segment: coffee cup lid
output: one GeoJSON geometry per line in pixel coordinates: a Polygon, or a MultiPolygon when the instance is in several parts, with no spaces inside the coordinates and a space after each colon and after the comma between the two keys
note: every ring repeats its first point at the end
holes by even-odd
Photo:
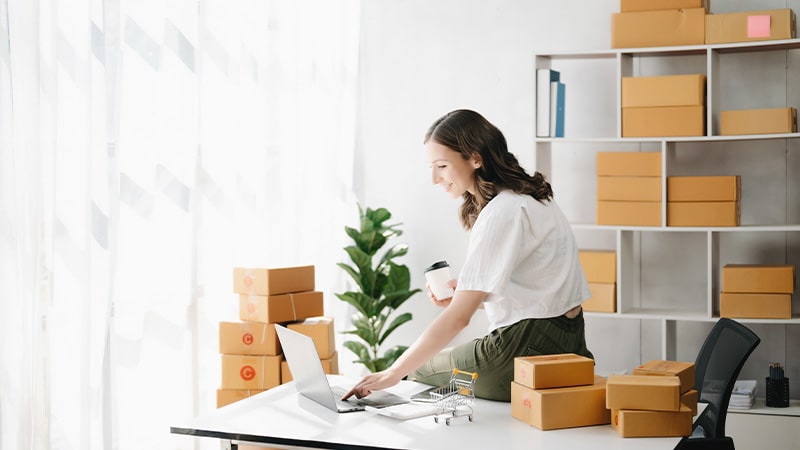
{"type": "Polygon", "coordinates": [[[444,259],[443,261],[439,261],[434,263],[430,266],[423,271],[427,272],[435,270],[446,267],[449,267],[449,264],[444,259]]]}

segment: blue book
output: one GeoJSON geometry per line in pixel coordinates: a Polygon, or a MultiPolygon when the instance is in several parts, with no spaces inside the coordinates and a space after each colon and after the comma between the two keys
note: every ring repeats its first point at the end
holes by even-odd
{"type": "Polygon", "coordinates": [[[550,69],[537,69],[536,74],[537,79],[536,82],[536,137],[550,137],[551,123],[551,82],[560,81],[560,72],[550,69]]]}
{"type": "Polygon", "coordinates": [[[565,84],[559,81],[551,82],[551,94],[550,99],[551,103],[550,112],[550,137],[564,137],[565,89],[565,84]]]}

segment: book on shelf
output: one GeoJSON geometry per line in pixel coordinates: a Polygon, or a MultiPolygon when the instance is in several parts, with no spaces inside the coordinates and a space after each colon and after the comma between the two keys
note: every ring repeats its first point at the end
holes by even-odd
{"type": "Polygon", "coordinates": [[[536,92],[536,133],[537,137],[550,137],[551,101],[551,83],[560,81],[560,72],[550,69],[537,69],[536,76],[536,81],[537,85],[536,92]]]}
{"type": "Polygon", "coordinates": [[[757,390],[757,384],[756,380],[737,380],[732,391],[729,403],[729,408],[734,409],[750,409],[754,403],[757,390]]]}
{"type": "Polygon", "coordinates": [[[559,81],[551,82],[551,91],[550,124],[550,137],[564,137],[564,117],[565,95],[565,84],[559,81]]]}

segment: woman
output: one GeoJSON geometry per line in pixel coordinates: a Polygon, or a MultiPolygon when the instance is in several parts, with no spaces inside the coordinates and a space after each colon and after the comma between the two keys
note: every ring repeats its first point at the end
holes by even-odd
{"type": "Polygon", "coordinates": [[[342,398],[366,396],[373,391],[396,385],[403,377],[431,385],[446,385],[454,368],[479,374],[473,391],[477,397],[509,402],[515,357],[545,354],[572,353],[594,358],[586,346],[581,303],[591,296],[578,257],[578,250],[569,223],[553,199],[551,187],[542,174],[528,175],[507,147],[503,133],[479,114],[469,110],[455,110],[437,120],[426,133],[424,142],[434,184],[440,185],[452,198],[463,197],[459,218],[470,234],[465,262],[458,276],[455,293],[451,299],[437,299],[428,291],[434,303],[444,308],[411,347],[388,369],[366,376],[342,398]],[[485,309],[490,325],[486,336],[458,346],[442,350],[469,322],[478,308],[485,309]]]}

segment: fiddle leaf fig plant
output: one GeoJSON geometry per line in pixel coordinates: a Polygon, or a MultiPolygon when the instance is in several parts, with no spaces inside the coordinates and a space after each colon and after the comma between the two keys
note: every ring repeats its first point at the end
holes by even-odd
{"type": "Polygon", "coordinates": [[[386,224],[392,214],[385,208],[372,209],[368,208],[364,209],[359,205],[360,228],[345,227],[346,233],[354,243],[344,248],[350,259],[350,263],[336,263],[348,274],[355,284],[354,290],[336,294],[339,299],[353,306],[356,310],[352,318],[353,329],[342,332],[353,336],[358,339],[345,341],[343,345],[359,358],[354,362],[364,365],[370,372],[382,371],[387,368],[406,351],[407,346],[397,345],[387,349],[382,349],[382,345],[392,332],[403,324],[413,319],[411,313],[395,314],[398,307],[422,289],[410,289],[410,273],[407,266],[397,263],[397,259],[407,254],[408,246],[403,243],[395,244],[377,255],[390,240],[402,234],[399,224],[386,224]]]}

